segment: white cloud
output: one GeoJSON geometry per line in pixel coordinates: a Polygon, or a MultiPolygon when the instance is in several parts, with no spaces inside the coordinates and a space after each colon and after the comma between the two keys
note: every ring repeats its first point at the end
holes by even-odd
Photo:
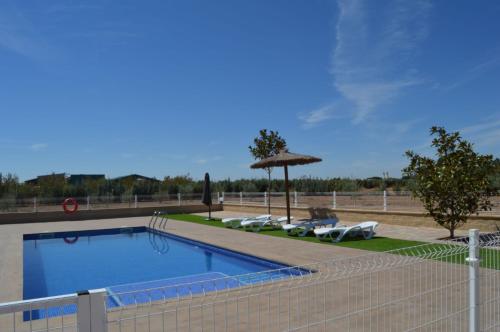
{"type": "Polygon", "coordinates": [[[392,126],[396,134],[402,135],[408,133],[417,123],[421,122],[421,119],[414,119],[412,120],[396,122],[392,123],[392,126]]]}
{"type": "Polygon", "coordinates": [[[476,136],[476,145],[480,147],[488,147],[499,146],[500,144],[500,127],[498,127],[494,129],[476,136]]]}
{"type": "Polygon", "coordinates": [[[215,146],[220,144],[221,142],[218,140],[210,140],[208,143],[209,146],[215,146]]]}
{"type": "Polygon", "coordinates": [[[16,8],[15,5],[11,5],[7,4],[0,5],[0,47],[35,60],[41,60],[49,58],[49,48],[40,35],[37,28],[27,19],[25,15],[16,8]]]}
{"type": "Polygon", "coordinates": [[[182,160],[187,158],[187,155],[183,154],[166,154],[162,155],[169,159],[176,160],[182,160]]]}
{"type": "Polygon", "coordinates": [[[493,116],[487,121],[465,127],[459,130],[460,133],[468,138],[474,144],[479,147],[493,147],[500,146],[500,116],[493,116]]]}
{"type": "Polygon", "coordinates": [[[358,123],[363,121],[381,105],[389,102],[400,95],[404,89],[421,83],[416,71],[412,66],[412,59],[420,43],[427,35],[427,22],[431,5],[426,1],[392,1],[385,6],[375,1],[351,0],[339,0],[338,4],[340,12],[336,28],[336,46],[333,53],[332,72],[336,89],[355,107],[353,122],[358,123]]]}
{"type": "Polygon", "coordinates": [[[490,70],[500,65],[500,57],[495,56],[474,66],[468,70],[460,71],[462,74],[457,80],[450,84],[442,86],[438,84],[438,87],[447,92],[462,86],[478,78],[490,70]]]}
{"type": "Polygon", "coordinates": [[[195,163],[203,165],[204,164],[206,164],[210,162],[221,160],[223,158],[220,156],[212,156],[214,157],[206,158],[202,157],[194,160],[195,163]]]}
{"type": "Polygon", "coordinates": [[[30,146],[30,148],[34,151],[38,151],[45,150],[48,146],[48,144],[44,143],[35,143],[30,146]]]}
{"type": "Polygon", "coordinates": [[[66,13],[72,13],[76,11],[87,10],[99,9],[102,8],[101,6],[88,4],[85,2],[78,3],[70,2],[69,3],[63,2],[65,3],[53,4],[45,10],[45,13],[50,14],[56,14],[58,15],[66,13]]]}
{"type": "Polygon", "coordinates": [[[355,123],[359,123],[365,120],[367,116],[381,104],[385,103],[398,96],[401,90],[406,87],[417,84],[417,80],[406,80],[408,81],[378,82],[357,82],[337,84],[337,88],[344,96],[355,104],[356,108],[353,121],[355,123]]]}
{"type": "MultiPolygon", "coordinates": [[[[500,147],[500,115],[494,113],[493,115],[484,119],[480,122],[458,129],[449,129],[449,131],[458,131],[463,138],[474,144],[474,146],[480,148],[484,154],[484,152],[489,153],[498,154],[498,147],[500,147]]],[[[431,155],[434,154],[434,148],[431,147],[432,141],[432,137],[427,137],[425,142],[413,148],[414,150],[427,155],[431,155]]]]}
{"type": "Polygon", "coordinates": [[[307,114],[299,115],[299,118],[302,122],[302,127],[306,129],[312,128],[324,122],[336,117],[334,104],[329,104],[318,109],[310,111],[307,114]]]}
{"type": "Polygon", "coordinates": [[[121,153],[120,156],[121,158],[126,159],[130,159],[134,157],[135,155],[131,153],[121,153]]]}
{"type": "Polygon", "coordinates": [[[373,143],[377,142],[381,144],[388,143],[399,147],[401,142],[404,142],[412,139],[415,134],[414,129],[419,123],[423,122],[423,118],[417,118],[415,119],[402,120],[382,121],[379,120],[371,121],[364,126],[364,130],[366,137],[370,137],[373,143]]]}
{"type": "Polygon", "coordinates": [[[472,133],[483,132],[500,127],[500,119],[490,121],[481,123],[468,126],[461,129],[460,132],[464,134],[468,134],[472,133]]]}

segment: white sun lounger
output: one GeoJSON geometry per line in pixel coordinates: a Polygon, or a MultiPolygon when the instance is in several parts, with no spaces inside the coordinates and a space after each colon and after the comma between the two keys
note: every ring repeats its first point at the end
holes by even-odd
{"type": "Polygon", "coordinates": [[[316,227],[320,227],[329,225],[333,227],[337,224],[338,220],[337,218],[329,218],[325,219],[320,219],[306,220],[296,224],[287,224],[282,226],[283,230],[285,230],[288,235],[292,235],[296,234],[301,237],[305,236],[310,231],[316,228],[316,227]]]}
{"type": "MultiPolygon", "coordinates": [[[[287,217],[281,217],[274,219],[273,220],[270,215],[268,219],[261,218],[263,219],[251,219],[245,220],[241,222],[241,226],[245,228],[246,229],[250,229],[255,232],[259,232],[260,230],[266,226],[271,226],[274,228],[278,228],[282,227],[282,223],[287,221],[287,217]]],[[[291,220],[294,217],[290,217],[291,220]]]]}
{"type": "Polygon", "coordinates": [[[374,221],[367,221],[351,226],[347,226],[327,227],[314,230],[314,234],[321,240],[325,239],[330,238],[332,242],[338,242],[342,240],[345,235],[349,234],[353,235],[357,235],[361,234],[365,239],[371,239],[375,233],[375,229],[378,227],[378,222],[374,221]],[[339,234],[335,237],[332,235],[337,233],[339,234]]]}
{"type": "Polygon", "coordinates": [[[246,220],[251,220],[270,219],[272,215],[259,215],[261,216],[252,217],[246,216],[238,217],[226,218],[222,219],[222,223],[223,223],[225,227],[237,228],[240,227],[242,222],[246,220]]]}

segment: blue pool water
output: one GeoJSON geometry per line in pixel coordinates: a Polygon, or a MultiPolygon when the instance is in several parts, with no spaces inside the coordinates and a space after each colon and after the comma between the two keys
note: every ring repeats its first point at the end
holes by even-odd
{"type": "Polygon", "coordinates": [[[181,296],[193,293],[240,286],[304,273],[296,269],[287,269],[286,265],[235,252],[144,227],[73,232],[33,234],[24,236],[24,299],[28,299],[72,293],[83,290],[106,288],[110,296],[107,305],[111,307],[164,298],[181,296]],[[160,291],[141,294],[141,290],[164,288],[160,291]],[[262,273],[233,279],[228,277],[252,273],[262,273]],[[278,272],[262,272],[276,269],[285,269],[278,272]]]}

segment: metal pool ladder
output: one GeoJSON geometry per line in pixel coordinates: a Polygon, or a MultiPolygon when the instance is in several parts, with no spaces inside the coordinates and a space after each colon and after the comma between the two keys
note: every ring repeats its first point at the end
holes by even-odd
{"type": "Polygon", "coordinates": [[[166,211],[154,211],[152,216],[149,222],[149,228],[156,229],[156,228],[161,229],[165,229],[168,220],[167,213],[166,211]]]}
{"type": "Polygon", "coordinates": [[[161,255],[167,254],[170,249],[169,242],[168,244],[168,239],[164,236],[156,232],[148,232],[149,237],[149,241],[154,251],[161,255]],[[156,242],[159,240],[160,243],[156,242]]]}

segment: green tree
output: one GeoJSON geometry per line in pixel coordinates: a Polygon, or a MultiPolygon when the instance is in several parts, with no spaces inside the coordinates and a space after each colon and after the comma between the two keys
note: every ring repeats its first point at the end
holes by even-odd
{"type": "Polygon", "coordinates": [[[40,179],[38,184],[39,186],[39,194],[40,198],[60,198],[64,197],[67,192],[68,187],[67,184],[66,179],[64,174],[58,174],[52,173],[51,175],[47,175],[40,179]]]}
{"type": "MultiPolygon", "coordinates": [[[[255,159],[264,159],[272,156],[277,154],[286,147],[286,143],[285,139],[280,136],[278,132],[272,131],[272,130],[268,133],[267,129],[263,129],[259,131],[259,136],[254,139],[254,145],[249,147],[250,152],[255,159]]],[[[270,214],[271,204],[271,178],[272,166],[264,169],[266,170],[268,177],[268,214],[270,214]]]]}
{"type": "Polygon", "coordinates": [[[495,171],[495,162],[492,155],[480,155],[473,150],[473,145],[462,138],[458,132],[449,133],[442,127],[431,127],[430,134],[434,136],[431,146],[436,149],[436,159],[418,155],[412,151],[407,151],[406,155],[409,159],[410,163],[403,171],[404,176],[414,179],[413,193],[420,198],[425,208],[438,224],[450,231],[450,238],[454,238],[455,230],[467,222],[469,216],[483,210],[491,210],[491,204],[489,197],[494,193],[489,189],[490,175],[495,171]]]}

